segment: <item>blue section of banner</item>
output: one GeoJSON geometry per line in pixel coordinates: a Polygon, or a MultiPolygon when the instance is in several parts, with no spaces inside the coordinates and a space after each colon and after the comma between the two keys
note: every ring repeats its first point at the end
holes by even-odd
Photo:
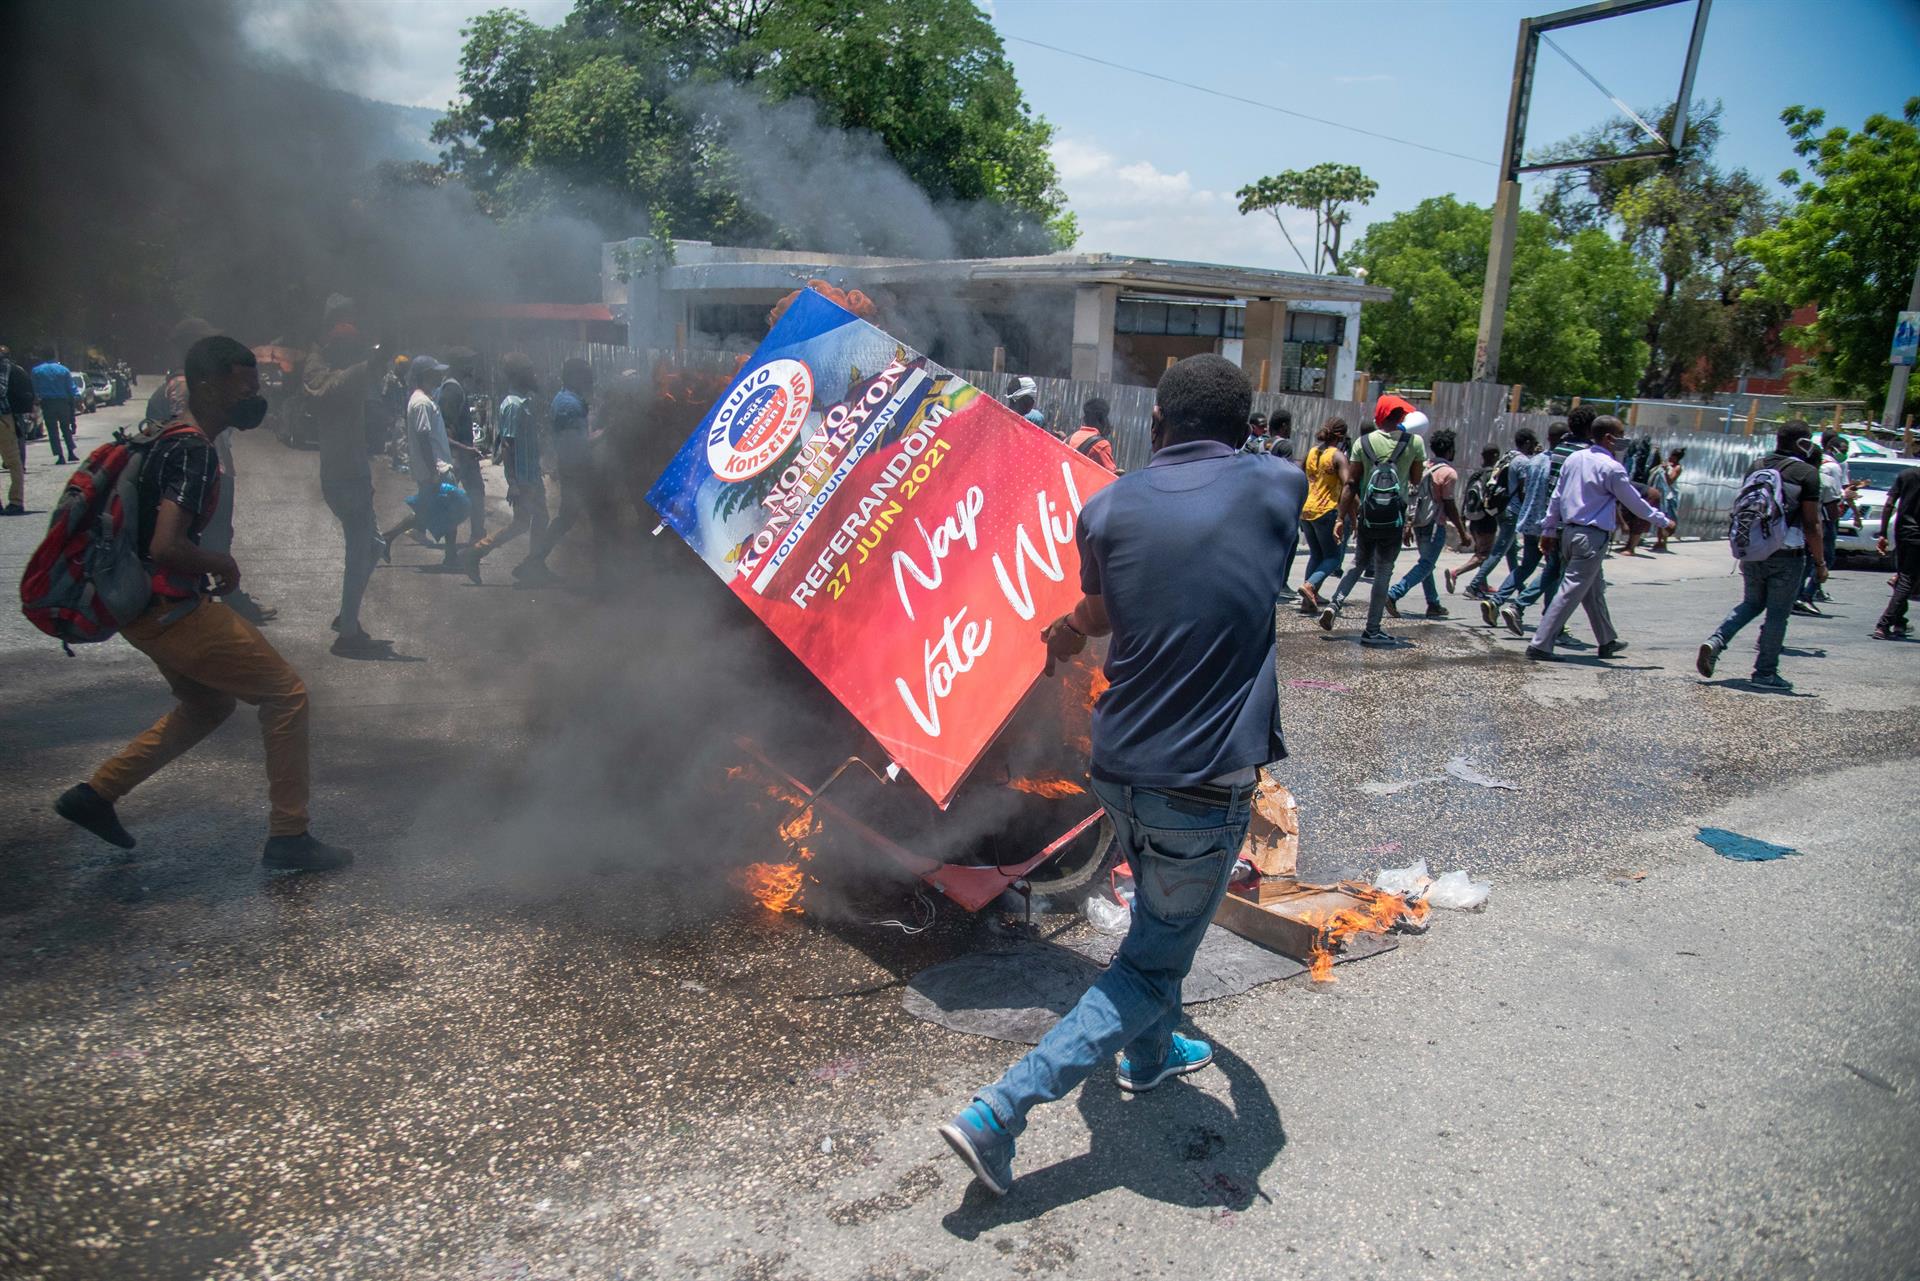
{"type": "MultiPolygon", "coordinates": [[[[795,360],[807,366],[813,377],[813,402],[816,407],[832,404],[844,394],[851,370],[868,377],[894,355],[896,343],[884,333],[810,289],[797,296],[647,493],[647,502],[718,573],[727,577],[732,571],[723,556],[738,544],[742,522],[752,523],[759,498],[779,472],[778,463],[746,481],[728,482],[716,476],[709,461],[708,436],[716,418],[737,389],[774,361],[795,360]]],[[[808,413],[807,426],[797,434],[794,449],[821,420],[818,407],[808,413]]]]}

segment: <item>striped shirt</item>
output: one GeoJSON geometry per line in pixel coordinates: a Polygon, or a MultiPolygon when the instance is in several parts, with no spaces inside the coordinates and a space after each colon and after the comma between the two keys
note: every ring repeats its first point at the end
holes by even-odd
{"type": "Polygon", "coordinates": [[[202,586],[199,576],[161,569],[150,560],[150,548],[162,502],[176,502],[189,516],[188,537],[196,544],[217,507],[222,472],[214,444],[200,430],[176,432],[154,444],[138,479],[139,517],[138,545],[157,597],[181,601],[201,594],[202,586]]]}

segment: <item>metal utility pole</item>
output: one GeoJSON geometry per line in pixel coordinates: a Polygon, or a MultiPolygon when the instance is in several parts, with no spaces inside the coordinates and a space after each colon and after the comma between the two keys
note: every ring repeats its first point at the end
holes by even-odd
{"type": "MultiPolygon", "coordinates": [[[[1912,367],[1902,364],[1894,366],[1884,413],[1881,422],[1883,430],[1899,430],[1902,424],[1907,390],[1912,367]]],[[[1906,309],[1910,311],[1920,311],[1920,265],[1917,264],[1914,279],[1906,309]]]]}
{"type": "Polygon", "coordinates": [[[1505,313],[1510,292],[1512,259],[1521,201],[1520,174],[1560,169],[1583,168],[1648,158],[1677,160],[1684,142],[1694,80],[1711,0],[1696,0],[1696,12],[1675,105],[1670,139],[1656,139],[1661,145],[1620,154],[1572,159],[1531,165],[1524,164],[1526,126],[1540,39],[1545,32],[1688,2],[1684,0],[1601,0],[1581,7],[1520,21],[1514,73],[1496,197],[1473,372],[1475,381],[1497,382],[1505,313]]]}

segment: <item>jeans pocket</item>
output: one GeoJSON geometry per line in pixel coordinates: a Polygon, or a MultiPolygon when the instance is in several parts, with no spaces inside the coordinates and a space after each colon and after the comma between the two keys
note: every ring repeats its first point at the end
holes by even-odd
{"type": "Polygon", "coordinates": [[[1237,852],[1237,842],[1245,830],[1239,826],[1186,830],[1151,829],[1135,826],[1138,847],[1131,852],[1138,899],[1152,916],[1170,923],[1188,922],[1211,910],[1217,889],[1224,883],[1237,852]]]}

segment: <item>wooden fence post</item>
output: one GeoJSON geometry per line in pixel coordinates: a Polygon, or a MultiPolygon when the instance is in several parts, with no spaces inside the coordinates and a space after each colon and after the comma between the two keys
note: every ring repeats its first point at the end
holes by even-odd
{"type": "Polygon", "coordinates": [[[1519,410],[1523,388],[1521,384],[1515,384],[1512,389],[1508,411],[1511,414],[1517,414],[1519,410]]]}
{"type": "Polygon", "coordinates": [[[1746,417],[1745,434],[1750,437],[1754,434],[1757,416],[1758,397],[1750,398],[1749,412],[1746,417]]]}
{"type": "Polygon", "coordinates": [[[1582,403],[1583,398],[1577,395],[1572,398],[1569,409],[1578,408],[1582,403]]]}
{"type": "Polygon", "coordinates": [[[1257,390],[1262,393],[1267,393],[1270,368],[1270,359],[1262,359],[1260,363],[1257,390]]]}
{"type": "Polygon", "coordinates": [[[1629,425],[1638,427],[1639,402],[1637,400],[1629,403],[1629,425]]]}
{"type": "Polygon", "coordinates": [[[1169,355],[1166,360],[1165,368],[1169,370],[1177,363],[1177,359],[1174,355],[1169,355]]]}
{"type": "Polygon", "coordinates": [[[1832,426],[1837,430],[1841,426],[1842,418],[1842,405],[1837,401],[1834,406],[1834,413],[1832,426]]]}
{"type": "Polygon", "coordinates": [[[1355,375],[1356,381],[1351,396],[1353,402],[1363,404],[1367,402],[1371,386],[1371,373],[1362,372],[1355,375]]]}
{"type": "Polygon", "coordinates": [[[1003,374],[1005,369],[1005,358],[1006,354],[1004,346],[995,346],[992,352],[992,372],[996,374],[1003,374]]]}
{"type": "Polygon", "coordinates": [[[1914,434],[1913,434],[1915,415],[1907,413],[1904,424],[1904,451],[1908,456],[1912,456],[1914,452],[1914,434]]]}
{"type": "Polygon", "coordinates": [[[1704,405],[1696,411],[1696,416],[1694,426],[1694,430],[1698,431],[1702,429],[1704,418],[1704,405]]]}
{"type": "Polygon", "coordinates": [[[677,355],[683,355],[687,348],[687,326],[683,321],[675,325],[675,351],[677,355]]]}

